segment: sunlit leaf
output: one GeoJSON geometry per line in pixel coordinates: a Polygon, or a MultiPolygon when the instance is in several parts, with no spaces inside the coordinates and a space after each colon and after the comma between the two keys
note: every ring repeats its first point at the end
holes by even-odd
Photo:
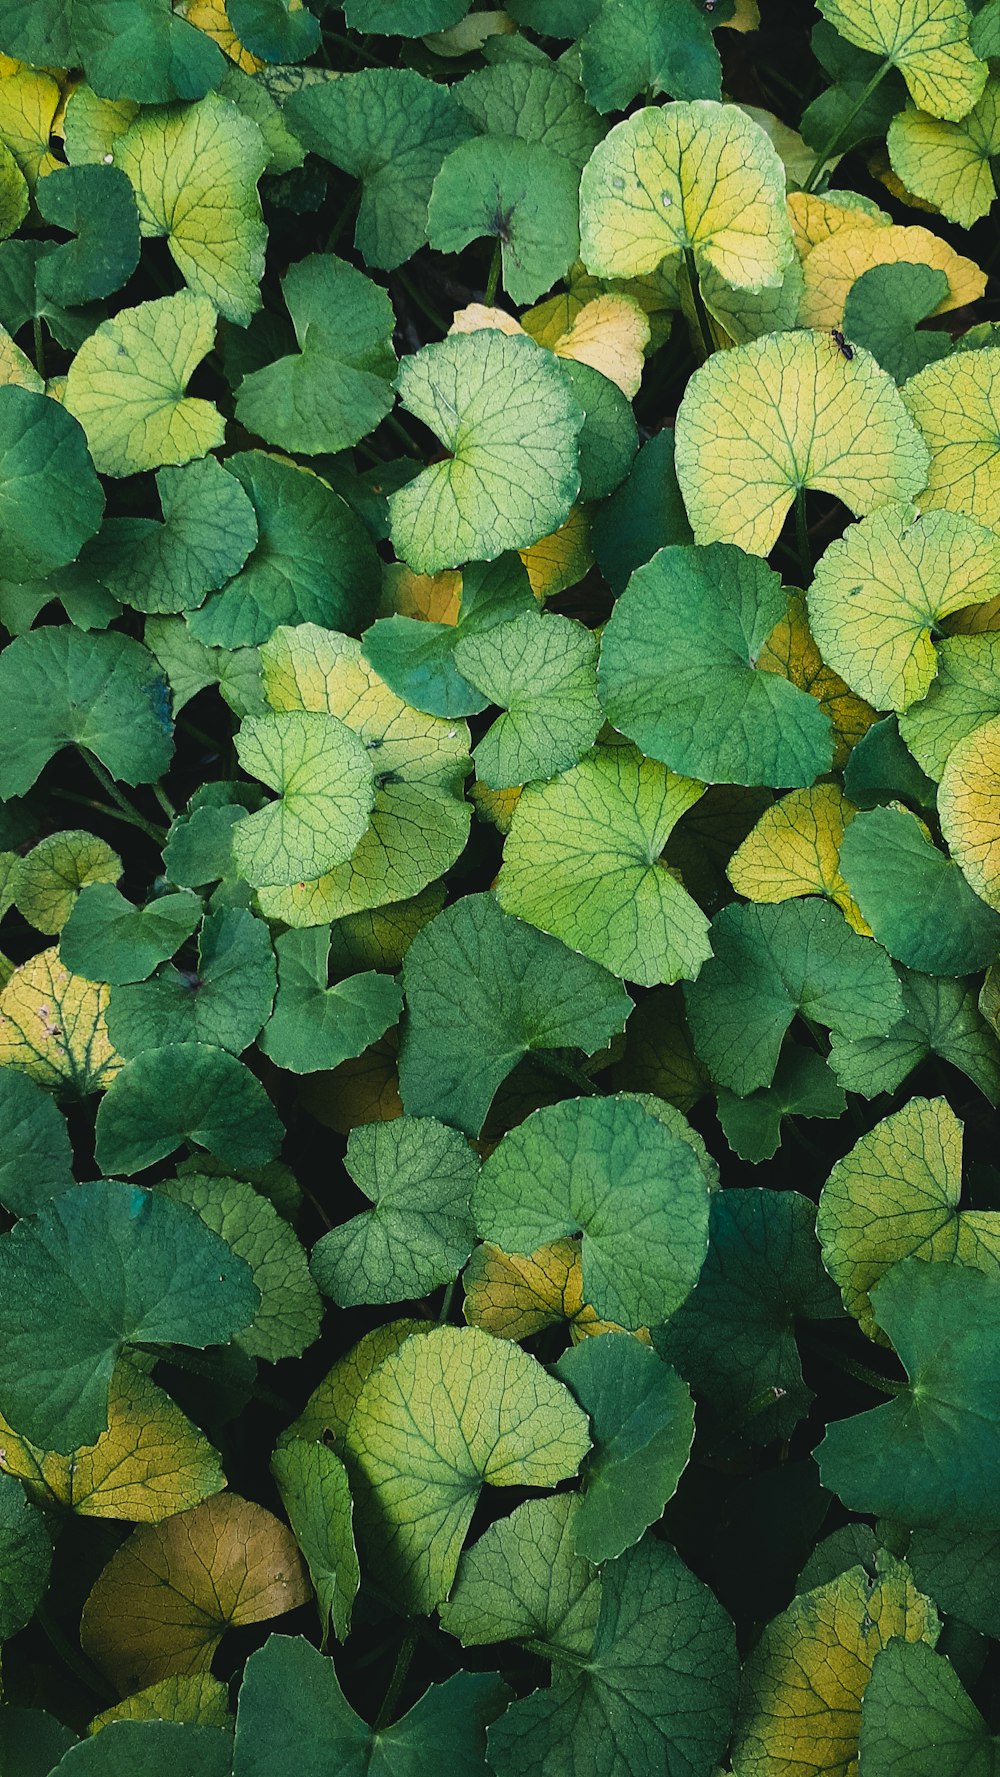
{"type": "Polygon", "coordinates": [[[960,0],[903,0],[902,5],[889,0],[822,0],[820,11],[845,39],[901,70],[914,101],[937,117],[956,118],[964,116],[982,93],[987,73],[985,65],[976,58],[969,41],[969,12],[960,0]]]}
{"type": "Polygon", "coordinates": [[[61,962],[57,949],[42,951],[15,969],[0,992],[0,1067],[13,1067],[47,1088],[80,1097],[109,1086],[123,1064],[113,1047],[107,1033],[108,988],[70,973],[61,962]]]}
{"type": "Polygon", "coordinates": [[[49,835],[19,861],[14,887],[14,903],[22,914],[37,930],[47,933],[59,932],[66,923],[82,889],[89,884],[108,885],[117,881],[121,874],[121,858],[106,842],[83,830],[70,830],[49,835]]]}
{"type": "Polygon", "coordinates": [[[235,863],[243,875],[258,887],[289,885],[316,876],[349,858],[368,824],[374,796],[374,781],[370,756],[357,734],[344,722],[330,714],[295,710],[249,718],[242,726],[237,743],[241,765],[279,794],[279,799],[239,822],[233,837],[235,863]]]}
{"type": "Polygon", "coordinates": [[[943,312],[976,300],[985,290],[985,275],[973,261],[959,255],[932,231],[919,227],[876,228],[863,226],[841,229],[811,250],[804,263],[804,291],[799,313],[800,325],[813,328],[842,327],[847,299],[856,281],[873,267],[900,263],[924,265],[944,272],[949,285],[933,313],[943,312]]]}
{"type": "Polygon", "coordinates": [[[920,497],[921,509],[944,507],[990,527],[1000,520],[1000,350],[995,346],[953,355],[927,367],[909,380],[902,397],[930,452],[930,465],[920,497]]]}
{"type": "Polygon", "coordinates": [[[950,851],[975,893],[991,907],[1000,911],[1000,819],[995,795],[1000,775],[1000,719],[995,718],[974,729],[950,750],[940,781],[939,808],[942,832],[950,851]]]}
{"type": "Polygon", "coordinates": [[[989,79],[978,102],[958,121],[949,122],[918,109],[908,109],[894,117],[886,140],[893,169],[913,194],[928,202],[954,222],[968,228],[988,213],[997,193],[990,159],[1000,151],[1000,81],[989,79]]]}
{"type": "Polygon", "coordinates": [[[309,1568],[324,1629],[329,1621],[338,1639],[345,1639],[350,1627],[351,1612],[361,1579],[353,1533],[353,1509],[347,1473],[339,1457],[322,1443],[293,1438],[274,1452],[271,1465],[291,1527],[309,1568]]]}
{"type": "Polygon", "coordinates": [[[94,1734],[115,1720],[140,1721],[177,1721],[230,1729],[232,1720],[228,1706],[228,1691],[222,1683],[206,1672],[194,1675],[179,1675],[161,1680],[125,1698],[121,1702],[102,1712],[91,1721],[88,1732],[94,1734]]]}
{"type": "Polygon", "coordinates": [[[574,1539],[581,1521],[582,1503],[578,1495],[566,1493],[530,1500],[490,1526],[462,1556],[455,1585],[440,1612],[441,1625],[466,1646],[502,1641],[529,1641],[533,1648],[562,1649],[586,1659],[593,1644],[601,1602],[600,1582],[592,1564],[576,1551],[574,1539]]]}

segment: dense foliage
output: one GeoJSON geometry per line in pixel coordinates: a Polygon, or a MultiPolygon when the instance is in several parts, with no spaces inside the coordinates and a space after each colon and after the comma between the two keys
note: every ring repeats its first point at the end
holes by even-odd
{"type": "Polygon", "coordinates": [[[0,0],[0,1385],[0,1768],[6,1777],[425,1777],[986,1777],[1000,1768],[1000,1169],[1000,333],[987,292],[1000,129],[1000,0],[818,0],[546,0],[343,0],[0,0]]]}

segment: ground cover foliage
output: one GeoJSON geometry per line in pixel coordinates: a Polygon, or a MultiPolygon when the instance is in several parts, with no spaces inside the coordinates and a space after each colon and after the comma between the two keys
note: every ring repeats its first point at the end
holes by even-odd
{"type": "Polygon", "coordinates": [[[995,1141],[1000,1065],[1000,337],[989,292],[1000,129],[1000,0],[820,0],[510,0],[506,11],[456,1],[0,0],[0,1622],[4,1777],[416,1776],[445,1763],[456,1777],[984,1777],[1000,1768],[1000,1184],[995,1141]]]}

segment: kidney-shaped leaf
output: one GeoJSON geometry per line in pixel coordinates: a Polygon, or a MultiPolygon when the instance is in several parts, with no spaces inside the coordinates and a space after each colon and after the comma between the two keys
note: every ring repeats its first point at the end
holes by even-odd
{"type": "Polygon", "coordinates": [[[79,1186],[47,1204],[0,1240],[0,1409],[15,1429],[43,1448],[67,1451],[91,1444],[108,1428],[108,1385],[120,1351],[127,1344],[223,1344],[252,1321],[260,1299],[247,1264],[188,1210],[137,1186],[100,1180],[79,1186]]]}
{"type": "Polygon", "coordinates": [[[143,1051],[121,1069],[99,1106],[96,1130],[96,1156],[104,1171],[130,1175],[158,1162],[188,1140],[208,1149],[227,1165],[237,1168],[261,1166],[275,1156],[281,1141],[282,1125],[262,1085],[247,1067],[223,1049],[199,1042],[186,1042],[143,1051]]]}
{"type": "Polygon", "coordinates": [[[233,831],[234,858],[242,875],[257,887],[290,885],[317,876],[348,860],[369,823],[375,792],[371,755],[357,734],[336,716],[319,712],[295,710],[247,718],[237,738],[237,749],[243,768],[278,792],[281,799],[247,816],[233,831]]]}
{"type": "Polygon", "coordinates": [[[961,119],[980,98],[987,76],[986,65],[976,57],[969,39],[969,12],[962,0],[820,0],[819,10],[843,38],[901,71],[916,105],[935,117],[961,119]]]}
{"type": "Polygon", "coordinates": [[[769,554],[799,489],[814,488],[837,497],[855,514],[866,513],[891,500],[912,498],[919,493],[927,477],[928,452],[890,376],[861,348],[846,359],[829,333],[802,330],[773,334],[715,355],[690,378],[677,415],[675,446],[677,475],[697,543],[731,542],[754,554],[769,554]]]}
{"type": "Polygon", "coordinates": [[[880,807],[858,814],[844,834],[839,863],[846,882],[874,936],[897,961],[926,974],[961,976],[982,968],[1000,956],[1000,915],[973,891],[958,865],[934,845],[917,816],[902,808],[880,807]]]}
{"type": "Polygon", "coordinates": [[[533,1253],[545,1243],[582,1231],[583,1292],[600,1316],[629,1328],[660,1323],[679,1307],[697,1283],[708,1246],[709,1189],[699,1157],[688,1143],[637,1100],[580,1098],[541,1108],[508,1133],[486,1161],[473,1192],[473,1209],[479,1234],[510,1252],[533,1253]]]}
{"type": "Polygon", "coordinates": [[[72,414],[45,395],[15,386],[0,387],[0,520],[4,541],[4,574],[11,579],[24,581],[42,577],[75,559],[84,543],[97,531],[104,511],[104,495],[88,451],[84,429],[72,414]]]}
{"type": "Polygon", "coordinates": [[[937,802],[943,835],[953,856],[977,895],[993,909],[1000,910],[1000,804],[997,799],[1000,786],[1000,718],[995,718],[972,730],[951,749],[943,772],[937,802]]]}
{"type": "Polygon", "coordinates": [[[455,1585],[440,1612],[442,1626],[468,1646],[508,1640],[529,1641],[536,1652],[541,1644],[587,1657],[592,1646],[600,1607],[600,1582],[593,1564],[575,1551],[574,1539],[583,1503],[579,1494],[564,1493],[528,1500],[508,1517],[493,1523],[462,1556],[455,1585]]]}

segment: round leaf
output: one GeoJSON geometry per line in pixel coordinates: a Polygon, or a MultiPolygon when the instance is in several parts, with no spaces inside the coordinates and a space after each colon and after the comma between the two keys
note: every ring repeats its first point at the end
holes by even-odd
{"type": "Polygon", "coordinates": [[[240,821],[233,833],[234,856],[239,871],[256,887],[288,885],[316,876],[348,859],[367,828],[375,793],[371,756],[355,732],[337,717],[320,712],[292,711],[248,718],[237,737],[237,751],[243,768],[278,792],[281,798],[240,821]]]}
{"type": "Polygon", "coordinates": [[[495,238],[500,245],[503,287],[515,304],[531,304],[567,273],[579,254],[577,170],[563,155],[537,141],[531,142],[497,134],[477,137],[456,147],[444,162],[435,180],[428,209],[428,234],[431,245],[442,253],[458,253],[475,238],[495,238]]]}
{"type": "Polygon", "coordinates": [[[841,866],[847,884],[874,936],[895,959],[919,971],[936,975],[965,975],[985,966],[1000,955],[1000,916],[973,892],[957,864],[934,846],[916,815],[900,808],[878,808],[857,815],[841,845],[841,866]]]}
{"type": "Polygon", "coordinates": [[[508,1517],[497,1521],[463,1554],[451,1596],[440,1610],[441,1625],[466,1646],[502,1641],[529,1641],[534,1648],[564,1649],[585,1659],[592,1647],[600,1605],[600,1582],[592,1564],[575,1551],[574,1536],[579,1523],[582,1503],[578,1495],[566,1493],[527,1500],[508,1517]]]}
{"type": "Polygon", "coordinates": [[[119,1052],[129,1060],[144,1050],[163,1048],[177,1043],[202,1042],[240,1054],[254,1041],[270,1013],[275,991],[275,964],[267,926],[243,908],[227,908],[206,918],[199,937],[197,967],[181,970],[168,963],[150,979],[116,987],[111,996],[108,1019],[109,1036],[119,1052]]]}
{"type": "Polygon", "coordinates": [[[975,893],[993,909],[1000,911],[1000,817],[997,796],[1000,779],[1000,718],[995,718],[974,729],[951,749],[942,774],[938,802],[942,832],[951,853],[975,893]]]}
{"type": "Polygon", "coordinates": [[[108,1086],[123,1064],[110,1042],[107,1031],[108,988],[72,974],[62,965],[56,948],[41,952],[14,970],[0,993],[0,1067],[14,1067],[44,1087],[81,1097],[108,1086]]]}
{"type": "Polygon", "coordinates": [[[944,507],[990,527],[1000,520],[1000,347],[958,353],[926,367],[910,380],[903,393],[904,403],[930,451],[930,464],[920,496],[921,509],[944,507]]]}
{"type": "Polygon", "coordinates": [[[946,118],[962,118],[981,95],[988,71],[974,54],[969,39],[969,13],[962,0],[858,0],[821,0],[820,11],[844,39],[901,70],[915,103],[935,116],[946,118]]]}
{"type": "Polygon", "coordinates": [[[9,385],[0,389],[0,523],[4,535],[4,574],[20,581],[42,576],[75,559],[84,543],[97,531],[104,511],[104,496],[87,448],[89,440],[77,419],[49,397],[9,385]],[[44,511],[44,526],[37,521],[44,511]]]}
{"type": "Polygon", "coordinates": [[[259,1166],[276,1156],[283,1128],[261,1084],[245,1066],[224,1050],[193,1041],[144,1051],[120,1070],[100,1103],[96,1129],[97,1164],[107,1172],[131,1175],[167,1157],[187,1140],[206,1148],[225,1163],[236,1168],[259,1166]]]}
{"type": "Polygon", "coordinates": [[[572,765],[593,745],[603,721],[597,697],[595,640],[589,631],[571,619],[528,612],[482,633],[460,639],[455,648],[455,664],[466,679],[506,713],[495,721],[472,754],[478,777],[493,789],[550,777],[572,765]]]}

